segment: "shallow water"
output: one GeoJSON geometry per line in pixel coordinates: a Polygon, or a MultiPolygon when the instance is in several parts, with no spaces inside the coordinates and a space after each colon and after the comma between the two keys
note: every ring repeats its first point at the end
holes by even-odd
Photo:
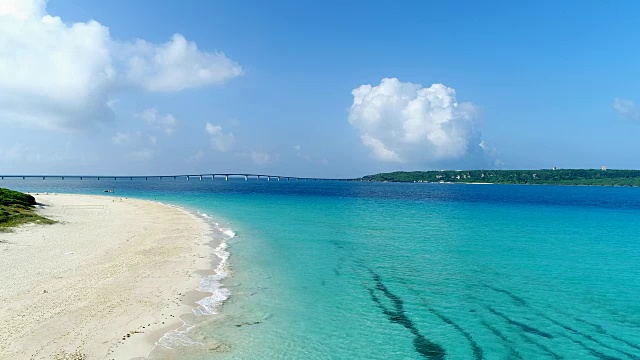
{"type": "Polygon", "coordinates": [[[640,189],[630,188],[323,182],[123,180],[109,181],[4,180],[0,186],[29,191],[100,193],[104,189],[115,189],[114,195],[160,200],[211,215],[223,227],[233,229],[238,235],[228,240],[230,277],[223,281],[231,295],[219,311],[188,332],[190,346],[155,352],[156,357],[171,356],[182,359],[610,359],[640,359],[640,221],[640,189]]]}

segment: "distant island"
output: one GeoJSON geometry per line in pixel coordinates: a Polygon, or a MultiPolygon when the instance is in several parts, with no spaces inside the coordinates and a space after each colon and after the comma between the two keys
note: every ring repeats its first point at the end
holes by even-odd
{"type": "Polygon", "coordinates": [[[595,169],[542,169],[538,170],[461,170],[394,172],[364,176],[362,180],[385,182],[416,182],[439,183],[465,183],[516,184],[563,185],[623,186],[640,186],[640,170],[617,170],[595,169]]]}

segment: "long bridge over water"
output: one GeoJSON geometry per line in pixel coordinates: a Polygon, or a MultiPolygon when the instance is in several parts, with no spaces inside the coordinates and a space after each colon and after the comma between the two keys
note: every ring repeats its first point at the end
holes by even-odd
{"type": "Polygon", "coordinates": [[[255,178],[257,180],[266,179],[266,181],[279,181],[283,180],[288,181],[365,181],[361,178],[324,178],[302,177],[259,174],[229,173],[210,173],[208,174],[194,174],[172,175],[138,175],[134,176],[102,175],[0,175],[0,180],[9,179],[40,179],[44,180],[49,179],[54,179],[63,180],[68,179],[83,180],[87,179],[96,180],[106,179],[121,180],[142,180],[140,179],[148,180],[152,179],[163,180],[172,180],[185,179],[188,181],[192,179],[201,180],[214,180],[217,178],[223,179],[227,181],[231,178],[244,178],[245,181],[255,178]]]}

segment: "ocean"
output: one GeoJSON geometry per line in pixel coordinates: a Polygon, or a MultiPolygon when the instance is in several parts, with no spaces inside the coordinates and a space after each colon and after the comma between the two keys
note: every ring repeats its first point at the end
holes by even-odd
{"type": "Polygon", "coordinates": [[[150,199],[181,206],[207,216],[219,231],[212,243],[227,265],[201,286],[216,293],[195,313],[186,317],[189,326],[152,352],[151,359],[527,359],[640,359],[640,188],[429,184],[231,180],[102,180],[2,180],[0,186],[22,191],[103,194],[103,189],[114,189],[108,196],[150,199]]]}

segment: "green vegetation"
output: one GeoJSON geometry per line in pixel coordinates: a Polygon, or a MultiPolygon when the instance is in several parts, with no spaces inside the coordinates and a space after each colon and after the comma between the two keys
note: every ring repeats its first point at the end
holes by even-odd
{"type": "Polygon", "coordinates": [[[432,182],[514,184],[576,185],[619,186],[640,186],[640,170],[611,170],[589,169],[544,169],[540,170],[499,170],[431,171],[397,172],[387,173],[365,176],[363,180],[397,182],[432,182]]]}
{"type": "Polygon", "coordinates": [[[34,197],[30,195],[6,189],[0,188],[0,231],[6,231],[11,227],[19,226],[19,225],[27,223],[32,223],[51,224],[56,222],[40,216],[35,213],[35,208],[36,202],[34,197]]]}

